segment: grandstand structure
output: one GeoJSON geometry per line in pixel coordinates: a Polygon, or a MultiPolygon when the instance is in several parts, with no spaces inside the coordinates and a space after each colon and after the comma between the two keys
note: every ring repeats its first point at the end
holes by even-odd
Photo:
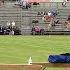
{"type": "Polygon", "coordinates": [[[19,5],[15,5],[16,2],[14,1],[5,1],[4,5],[1,5],[0,8],[0,25],[7,26],[7,22],[10,21],[11,24],[13,20],[14,21],[16,26],[20,28],[21,32],[21,34],[24,34],[22,35],[27,34],[31,34],[31,30],[33,26],[34,25],[36,24],[31,22],[34,20],[38,20],[38,24],[43,30],[44,28],[44,32],[47,32],[45,34],[50,32],[54,33],[52,32],[57,32],[60,31],[58,32],[64,31],[64,32],[68,31],[68,34],[70,30],[68,29],[67,31],[66,28],[64,25],[65,21],[67,21],[67,19],[70,14],[70,2],[68,2],[66,3],[66,7],[64,7],[62,6],[62,2],[46,2],[42,3],[42,2],[38,4],[40,5],[34,5],[32,4],[30,8],[26,9],[25,8],[21,8],[19,5]],[[43,16],[44,15],[38,15],[38,12],[48,12],[52,10],[53,9],[57,10],[58,14],[54,19],[54,21],[58,20],[61,22],[59,23],[55,23],[55,26],[52,26],[48,29],[50,23],[47,22],[47,23],[42,20],[43,16]]]}

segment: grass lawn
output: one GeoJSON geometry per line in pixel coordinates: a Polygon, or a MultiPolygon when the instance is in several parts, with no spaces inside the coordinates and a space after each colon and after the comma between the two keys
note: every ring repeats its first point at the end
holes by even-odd
{"type": "MultiPolygon", "coordinates": [[[[15,64],[19,63],[17,64],[22,64],[23,62],[23,64],[27,63],[30,56],[32,57],[33,62],[48,62],[48,56],[51,54],[56,54],[65,53],[69,52],[70,54],[70,36],[69,35],[67,36],[63,35],[65,36],[61,35],[59,36],[53,35],[50,35],[46,36],[0,36],[0,64],[6,64],[6,63],[10,64],[14,63],[15,64]]],[[[52,69],[49,70],[54,70],[54,69],[50,68],[52,69]]],[[[59,69],[58,69],[56,70],[61,70],[59,69]]],[[[55,70],[56,69],[55,67],[55,70]]]]}

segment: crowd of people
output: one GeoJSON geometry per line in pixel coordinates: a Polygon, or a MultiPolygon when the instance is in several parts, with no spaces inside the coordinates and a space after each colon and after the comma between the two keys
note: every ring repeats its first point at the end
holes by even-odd
{"type": "Polygon", "coordinates": [[[31,7],[31,3],[30,3],[25,0],[19,0],[19,3],[20,7],[27,9],[31,7]]]}
{"type": "Polygon", "coordinates": [[[38,15],[41,15],[43,18],[42,19],[47,22],[50,22],[52,18],[54,18],[58,15],[58,11],[55,9],[53,9],[47,12],[46,11],[38,12],[38,15]]]}
{"type": "MultiPolygon", "coordinates": [[[[48,28],[49,31],[51,27],[56,25],[54,24],[57,23],[59,23],[59,21],[58,19],[55,23],[54,18],[58,15],[58,13],[57,9],[53,9],[47,12],[45,11],[40,11],[36,14],[39,15],[43,16],[42,17],[42,20],[45,22],[50,22],[47,28],[48,28]]],[[[20,29],[19,28],[15,26],[15,22],[13,21],[11,25],[10,24],[8,21],[7,26],[8,27],[0,26],[0,34],[8,35],[12,34],[10,35],[20,35],[21,33],[20,29]]],[[[33,35],[34,33],[38,34],[43,34],[44,33],[44,29],[40,28],[39,25],[35,25],[37,26],[33,26],[31,31],[33,35]]],[[[19,1],[19,5],[23,8],[26,8],[27,9],[31,7],[31,3],[29,3],[25,0],[17,0],[19,1]]],[[[70,16],[68,16],[68,20],[66,21],[64,25],[65,25],[68,30],[70,27],[70,23],[69,19],[70,21],[70,16]]],[[[64,8],[66,6],[66,2],[63,2],[62,5],[64,8]]],[[[4,4],[4,0],[0,0],[0,6],[2,2],[3,5],[4,4]]],[[[36,5],[37,5],[37,3],[33,3],[36,5]]],[[[39,5],[39,4],[38,3],[38,5],[39,5]]]]}
{"type": "Polygon", "coordinates": [[[7,24],[7,26],[0,25],[0,35],[21,35],[21,30],[16,26],[14,20],[11,25],[8,21],[7,24]]]}
{"type": "MultiPolygon", "coordinates": [[[[55,12],[56,15],[55,15],[49,11],[47,14],[46,12],[38,12],[38,15],[41,15],[44,16],[43,20],[45,20],[46,22],[49,22],[48,26],[47,26],[47,29],[48,31],[54,27],[55,27],[56,24],[60,24],[63,25],[64,28],[64,31],[70,30],[70,14],[65,22],[62,22],[60,20],[54,20],[54,17],[56,17],[57,16],[57,12],[55,12]],[[45,15],[45,16],[44,15],[45,15]]],[[[34,36],[35,34],[43,35],[44,34],[45,30],[39,26],[39,21],[38,20],[33,20],[32,22],[35,23],[35,26],[33,26],[31,31],[34,36]]]]}
{"type": "Polygon", "coordinates": [[[31,5],[39,5],[39,3],[35,2],[32,3],[27,1],[28,0],[18,0],[18,2],[21,8],[24,9],[25,8],[26,9],[31,8],[31,5]]]}

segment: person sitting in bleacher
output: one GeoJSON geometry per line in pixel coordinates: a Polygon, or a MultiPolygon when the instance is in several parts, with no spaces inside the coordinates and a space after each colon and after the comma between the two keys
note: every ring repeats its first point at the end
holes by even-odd
{"type": "Polygon", "coordinates": [[[35,2],[33,2],[33,5],[39,5],[39,3],[35,2]]]}
{"type": "Polygon", "coordinates": [[[38,12],[37,16],[38,15],[39,15],[43,16],[49,14],[45,11],[41,11],[43,12],[38,12]]]}
{"type": "Polygon", "coordinates": [[[40,34],[40,30],[41,30],[40,26],[38,24],[35,26],[35,30],[36,34],[40,34]]]}
{"type": "Polygon", "coordinates": [[[49,10],[48,15],[49,16],[53,15],[52,14],[49,10]]]}
{"type": "Polygon", "coordinates": [[[43,15],[45,16],[42,18],[45,22],[50,22],[51,21],[53,17],[51,12],[49,11],[47,15],[43,15]]]}
{"type": "Polygon", "coordinates": [[[53,9],[51,12],[53,17],[56,17],[58,14],[57,10],[53,9]]]}
{"type": "Polygon", "coordinates": [[[70,14],[68,17],[68,21],[70,21],[70,14]]]}
{"type": "Polygon", "coordinates": [[[70,16],[69,14],[67,21],[65,21],[64,25],[66,29],[64,30],[70,30],[70,16]]]}
{"type": "Polygon", "coordinates": [[[4,0],[2,0],[3,6],[4,4],[4,0]]]}
{"type": "Polygon", "coordinates": [[[4,0],[0,0],[0,6],[4,5],[4,0]]]}
{"type": "Polygon", "coordinates": [[[66,7],[66,2],[64,2],[66,1],[62,2],[62,6],[65,7],[66,7]]]}
{"type": "Polygon", "coordinates": [[[22,8],[26,8],[27,9],[31,7],[31,3],[27,2],[27,0],[20,0],[19,3],[22,8]]]}
{"type": "Polygon", "coordinates": [[[43,35],[44,33],[44,29],[42,28],[37,24],[34,26],[33,26],[31,31],[32,33],[32,35],[43,35]]]}
{"type": "Polygon", "coordinates": [[[67,30],[70,30],[70,22],[68,20],[68,24],[65,26],[67,26],[67,30]]]}
{"type": "Polygon", "coordinates": [[[0,25],[0,35],[3,35],[4,33],[4,29],[2,25],[0,25]]]}

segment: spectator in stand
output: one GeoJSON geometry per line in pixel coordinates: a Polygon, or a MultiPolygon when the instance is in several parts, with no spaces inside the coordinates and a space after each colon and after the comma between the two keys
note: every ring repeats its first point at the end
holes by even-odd
{"type": "Polygon", "coordinates": [[[70,21],[70,14],[68,17],[68,21],[70,21]]]}
{"type": "Polygon", "coordinates": [[[64,2],[66,1],[62,2],[62,6],[65,7],[66,7],[66,2],[64,2]]]}
{"type": "Polygon", "coordinates": [[[68,21],[66,21],[65,24],[64,24],[66,29],[64,30],[70,30],[70,22],[68,21]]]}
{"type": "Polygon", "coordinates": [[[25,7],[26,9],[27,4],[26,0],[23,0],[23,4],[22,2],[23,7],[25,7]]]}
{"type": "Polygon", "coordinates": [[[13,20],[12,25],[12,29],[10,33],[12,35],[14,35],[14,30],[13,30],[15,26],[15,22],[13,20]]]}
{"type": "Polygon", "coordinates": [[[44,15],[48,15],[49,14],[45,11],[44,10],[44,15]]]}
{"type": "Polygon", "coordinates": [[[41,12],[41,15],[44,15],[44,12],[41,12]]]}
{"type": "Polygon", "coordinates": [[[31,7],[31,3],[30,3],[26,0],[20,0],[19,2],[21,7],[27,9],[31,7]]]}
{"type": "Polygon", "coordinates": [[[56,9],[52,9],[52,11],[51,12],[53,17],[55,17],[59,14],[58,13],[56,9]]]}
{"type": "Polygon", "coordinates": [[[15,26],[15,22],[14,21],[11,23],[13,28],[15,26]]]}
{"type": "Polygon", "coordinates": [[[7,27],[9,27],[11,25],[9,20],[7,23],[7,27]]]}
{"type": "Polygon", "coordinates": [[[4,0],[2,0],[3,6],[4,4],[4,0]]]}
{"type": "Polygon", "coordinates": [[[65,21],[64,25],[66,29],[64,30],[70,30],[70,16],[69,14],[67,21],[65,21]]]}
{"type": "Polygon", "coordinates": [[[0,35],[3,35],[4,34],[4,30],[2,25],[0,25],[0,35]]]}
{"type": "Polygon", "coordinates": [[[9,36],[10,35],[14,35],[14,30],[10,31],[11,32],[8,31],[9,36]]]}
{"type": "Polygon", "coordinates": [[[52,17],[48,26],[48,30],[50,30],[52,27],[53,23],[53,19],[52,17]]]}
{"type": "Polygon", "coordinates": [[[41,12],[38,12],[38,15],[41,15],[41,12]]]}
{"type": "Polygon", "coordinates": [[[40,26],[38,24],[35,26],[35,30],[36,34],[40,34],[40,30],[41,30],[40,26]]]}
{"type": "Polygon", "coordinates": [[[48,15],[49,16],[53,15],[52,14],[49,10],[48,15]]]}
{"type": "Polygon", "coordinates": [[[23,0],[20,0],[19,2],[21,7],[22,6],[23,0]]]}
{"type": "Polygon", "coordinates": [[[51,21],[53,17],[49,15],[48,17],[48,15],[44,15],[44,17],[42,19],[46,22],[50,22],[51,21]]]}
{"type": "Polygon", "coordinates": [[[4,6],[4,0],[0,0],[0,7],[3,3],[4,6]]]}

